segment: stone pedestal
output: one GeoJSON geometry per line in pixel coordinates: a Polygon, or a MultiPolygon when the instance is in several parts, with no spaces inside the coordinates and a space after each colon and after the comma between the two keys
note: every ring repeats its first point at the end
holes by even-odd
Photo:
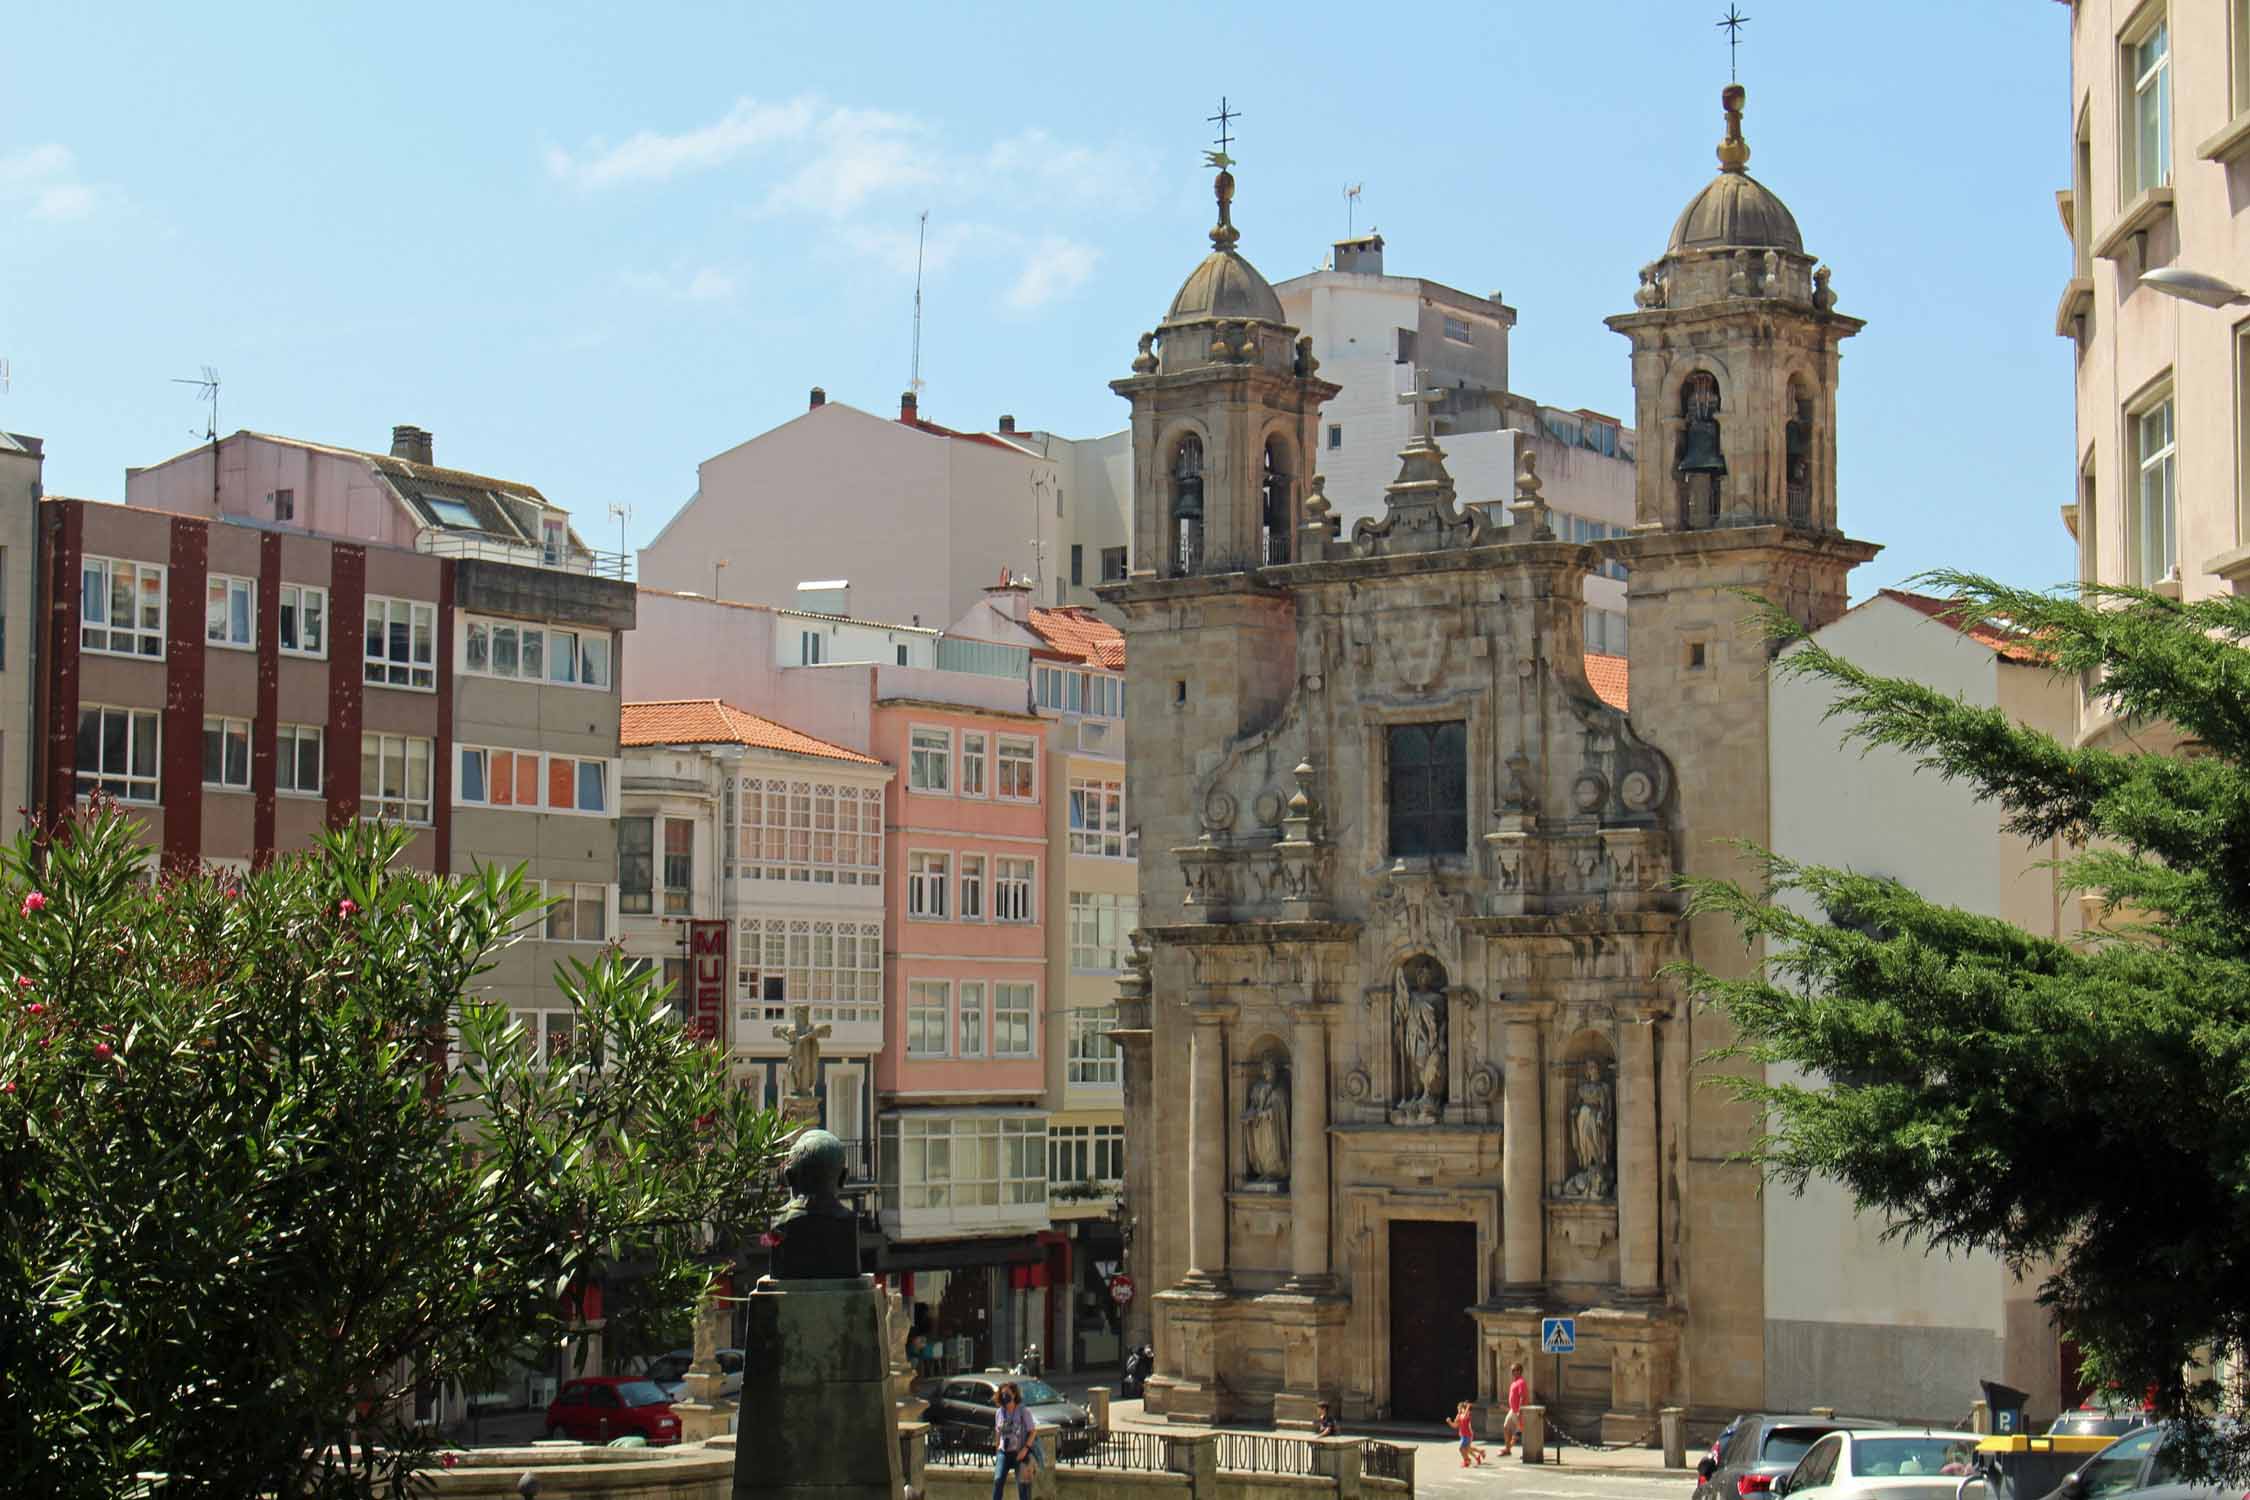
{"type": "Polygon", "coordinates": [[[758,1353],[745,1369],[743,1407],[755,1417],[741,1426],[736,1442],[734,1500],[902,1500],[903,1489],[884,1336],[883,1292],[870,1277],[761,1280],[748,1300],[748,1348],[758,1353]]]}
{"type": "Polygon", "coordinates": [[[727,1315],[726,1304],[714,1297],[706,1299],[698,1312],[695,1334],[695,1359],[685,1376],[686,1396],[672,1405],[680,1423],[680,1440],[683,1444],[698,1443],[727,1432],[736,1404],[723,1396],[725,1376],[716,1359],[722,1326],[727,1315]]]}
{"type": "Polygon", "coordinates": [[[817,1095],[791,1093],[783,1097],[781,1113],[784,1121],[789,1124],[805,1126],[818,1126],[820,1118],[820,1103],[817,1095]]]}

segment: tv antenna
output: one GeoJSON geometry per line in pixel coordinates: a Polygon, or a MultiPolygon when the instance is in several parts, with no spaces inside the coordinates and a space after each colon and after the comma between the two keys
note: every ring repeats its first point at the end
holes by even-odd
{"type": "Polygon", "coordinates": [[[220,477],[218,453],[220,374],[214,367],[204,364],[198,377],[174,377],[171,382],[189,384],[197,387],[196,398],[208,402],[209,407],[204,438],[212,446],[212,498],[213,514],[218,513],[220,506],[220,477]]]}
{"type": "Polygon", "coordinates": [[[1356,218],[1356,208],[1361,197],[1364,183],[1355,183],[1346,186],[1342,191],[1347,204],[1347,239],[1353,237],[1356,218]]]}
{"type": "Polygon", "coordinates": [[[926,209],[920,212],[918,223],[916,276],[914,293],[912,350],[909,389],[918,397],[923,385],[919,374],[922,316],[924,252],[926,243],[926,230],[929,213],[926,209]]]}
{"type": "Polygon", "coordinates": [[[627,526],[634,513],[634,509],[629,503],[613,502],[608,505],[608,514],[618,523],[620,532],[620,558],[621,578],[629,569],[630,553],[627,542],[627,526]]]}
{"type": "Polygon", "coordinates": [[[8,359],[0,356],[0,395],[8,394],[10,387],[10,365],[8,359]]]}

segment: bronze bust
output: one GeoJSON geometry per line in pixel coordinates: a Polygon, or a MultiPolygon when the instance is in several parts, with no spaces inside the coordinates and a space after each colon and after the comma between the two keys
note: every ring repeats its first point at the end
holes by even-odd
{"type": "Polygon", "coordinates": [[[848,1168],[843,1143],[829,1131],[813,1128],[799,1133],[786,1159],[782,1175],[793,1196],[773,1227],[778,1240],[771,1253],[771,1275],[778,1280],[853,1277],[860,1273],[857,1216],[837,1195],[848,1168]]]}

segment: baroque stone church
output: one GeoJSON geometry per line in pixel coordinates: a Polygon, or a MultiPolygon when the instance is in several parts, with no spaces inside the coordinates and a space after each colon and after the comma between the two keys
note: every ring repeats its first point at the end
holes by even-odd
{"type": "Polygon", "coordinates": [[[1467,1397],[1491,1420],[1517,1360],[1555,1416],[1586,1437],[1640,1439],[1666,1404],[1714,1419],[1763,1399],[1759,1175],[1736,1161],[1752,1123],[1697,1060],[1727,1038],[1717,1018],[1692,1013],[1664,970],[1682,957],[1735,972],[1749,962],[1730,926],[1682,916],[1673,874],[1747,875],[1723,840],[1768,841],[1767,644],[1747,620],[1746,589],[1816,627],[1843,612],[1847,571],[1877,551],[1836,529],[1834,435],[1839,342],[1854,332],[1781,200],[1745,172],[1741,88],[1727,88],[1719,174],[1690,201],[1614,329],[1631,342],[1639,447],[1634,534],[1592,546],[1557,541],[1528,469],[1502,523],[1459,500],[1425,418],[1404,451],[1382,515],[1341,534],[1311,469],[1320,405],[1334,395],[1264,277],[1239,253],[1223,156],[1212,245],[1115,389],[1133,407],[1135,573],[1101,592],[1124,614],[1132,711],[1128,802],[1141,832],[1140,952],[1121,989],[1134,1264],[1157,1350],[1148,1408],[1185,1422],[1249,1416],[1303,1424],[1323,1398],[1349,1418],[1440,1418],[1467,1397]],[[1629,566],[1630,714],[1608,707],[1587,685],[1581,629],[1584,577],[1606,559],[1629,566]],[[1576,1352],[1539,1353],[1542,1316],[1576,1316],[1576,1352]]]}

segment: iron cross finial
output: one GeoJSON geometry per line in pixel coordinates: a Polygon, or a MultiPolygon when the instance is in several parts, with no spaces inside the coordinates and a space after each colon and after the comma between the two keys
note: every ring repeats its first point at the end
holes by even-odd
{"type": "Polygon", "coordinates": [[[1222,95],[1221,108],[1219,112],[1207,118],[1208,122],[1217,123],[1220,127],[1217,139],[1218,154],[1226,156],[1232,143],[1229,128],[1232,120],[1240,118],[1242,114],[1230,110],[1226,98],[1222,95]]]}
{"type": "Polygon", "coordinates": [[[1729,31],[1730,69],[1730,81],[1736,81],[1736,50],[1739,44],[1739,30],[1752,19],[1740,14],[1737,6],[1731,3],[1728,13],[1716,23],[1718,27],[1729,31]]]}

